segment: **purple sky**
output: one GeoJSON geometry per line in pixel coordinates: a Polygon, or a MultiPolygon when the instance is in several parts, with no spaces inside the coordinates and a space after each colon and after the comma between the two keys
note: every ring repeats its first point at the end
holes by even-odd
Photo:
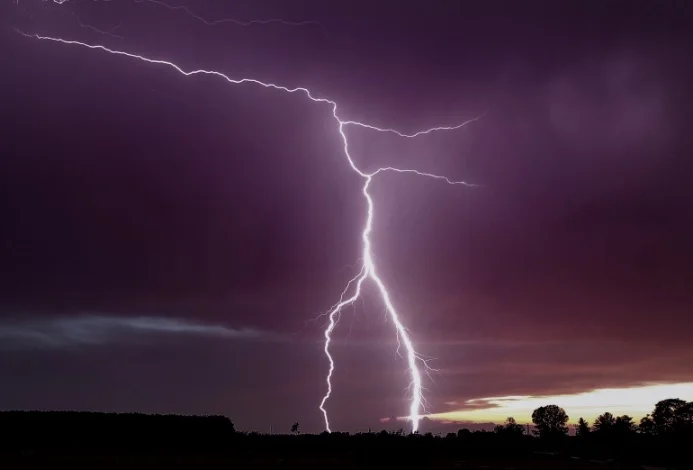
{"type": "MultiPolygon", "coordinates": [[[[691,381],[693,310],[693,164],[690,126],[693,6],[687,2],[431,2],[435,3],[278,1],[188,2],[189,9],[206,18],[308,20],[320,25],[206,23],[151,2],[73,0],[62,5],[28,0],[2,4],[0,34],[5,61],[0,95],[3,134],[0,146],[0,407],[227,414],[243,429],[287,429],[298,419],[304,431],[321,431],[323,420],[317,406],[325,391],[321,322],[305,324],[332,305],[356,272],[365,207],[359,178],[348,168],[329,107],[252,85],[233,86],[212,77],[183,77],[170,69],[96,51],[22,37],[14,29],[87,42],[172,61],[186,68],[215,68],[235,78],[251,77],[288,86],[304,86],[339,103],[341,117],[409,132],[484,116],[461,130],[408,139],[351,127],[348,132],[356,162],[368,171],[389,164],[436,173],[482,185],[474,190],[405,175],[379,175],[372,185],[376,214],[373,238],[376,263],[420,351],[438,371],[425,383],[432,413],[457,409],[446,402],[505,395],[550,395],[648,383],[691,381]]],[[[335,392],[328,405],[334,430],[380,428],[380,418],[407,414],[405,361],[396,358],[393,328],[370,287],[364,300],[346,312],[335,335],[335,392]]]]}

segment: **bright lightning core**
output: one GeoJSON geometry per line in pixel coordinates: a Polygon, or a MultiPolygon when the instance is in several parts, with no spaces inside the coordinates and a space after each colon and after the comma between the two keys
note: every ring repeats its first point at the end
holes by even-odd
{"type": "Polygon", "coordinates": [[[422,377],[419,363],[426,367],[425,362],[419,358],[407,329],[403,325],[384,283],[378,274],[372,252],[372,245],[370,237],[375,216],[373,199],[369,191],[370,185],[376,175],[386,172],[409,173],[444,181],[449,184],[473,185],[460,181],[453,181],[444,176],[421,172],[411,169],[403,169],[392,167],[382,167],[371,173],[366,173],[358,168],[349,151],[349,142],[344,127],[351,125],[379,132],[393,133],[404,138],[413,138],[436,131],[454,130],[478,119],[476,118],[454,126],[436,127],[410,134],[403,133],[394,129],[376,127],[362,122],[342,120],[337,113],[338,107],[336,102],[325,98],[315,98],[309,89],[301,87],[291,88],[250,78],[234,79],[218,71],[200,69],[187,71],[170,61],[149,58],[135,54],[77,41],[45,36],[31,35],[18,31],[22,35],[32,38],[88,48],[134,59],[153,64],[164,65],[186,76],[202,74],[216,76],[236,85],[248,83],[288,93],[300,92],[313,102],[331,105],[332,114],[339,131],[343,145],[343,153],[351,169],[363,179],[362,193],[367,203],[367,214],[361,235],[363,247],[360,273],[348,283],[339,301],[327,314],[329,321],[324,333],[324,350],[329,362],[329,369],[326,379],[327,391],[319,406],[324,417],[326,430],[331,431],[328,415],[325,405],[332,392],[331,379],[336,366],[330,352],[331,335],[338,323],[342,309],[357,300],[361,294],[362,285],[366,281],[372,281],[376,286],[381,299],[396,329],[398,344],[404,345],[410,377],[411,398],[408,418],[411,422],[413,433],[418,430],[423,402],[422,388],[422,377]],[[348,291],[355,282],[355,288],[353,294],[345,299],[348,291]]]}

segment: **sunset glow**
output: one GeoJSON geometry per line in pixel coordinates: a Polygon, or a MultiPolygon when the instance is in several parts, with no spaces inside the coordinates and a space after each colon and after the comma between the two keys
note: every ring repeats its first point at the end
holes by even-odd
{"type": "Polygon", "coordinates": [[[599,415],[608,411],[617,416],[627,414],[637,420],[651,412],[656,402],[668,398],[693,399],[693,382],[686,383],[648,385],[638,387],[599,389],[583,393],[547,396],[515,396],[482,398],[465,401],[467,405],[474,408],[432,414],[427,417],[437,421],[460,422],[501,422],[511,415],[520,423],[530,423],[533,410],[544,405],[555,404],[565,409],[570,418],[570,422],[575,422],[581,417],[591,422],[599,415]]]}

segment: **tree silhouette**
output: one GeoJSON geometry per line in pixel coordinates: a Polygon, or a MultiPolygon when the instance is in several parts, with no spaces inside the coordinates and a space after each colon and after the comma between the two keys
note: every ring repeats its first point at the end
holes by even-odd
{"type": "Polygon", "coordinates": [[[516,420],[512,417],[508,417],[503,425],[497,425],[494,429],[494,433],[510,436],[518,436],[524,434],[524,428],[521,424],[517,424],[516,420]]]}
{"type": "Polygon", "coordinates": [[[586,421],[581,417],[582,418],[579,418],[576,430],[576,435],[579,436],[583,437],[587,436],[590,432],[590,427],[588,422],[586,421]]]}
{"type": "Polygon", "coordinates": [[[544,439],[551,438],[555,438],[567,435],[568,431],[567,422],[569,418],[564,409],[556,405],[549,405],[536,408],[532,414],[532,421],[537,429],[533,432],[544,439]]]}
{"type": "Polygon", "coordinates": [[[594,423],[594,427],[595,431],[604,433],[605,432],[611,432],[616,424],[616,419],[611,412],[605,412],[605,413],[597,417],[594,423]]]}
{"type": "Polygon", "coordinates": [[[651,416],[655,426],[657,434],[664,434],[684,430],[693,426],[693,402],[689,403],[680,399],[667,399],[661,401],[656,404],[651,416]]]}
{"type": "Polygon", "coordinates": [[[541,437],[556,438],[547,440],[521,435],[523,427],[510,417],[492,432],[463,430],[445,435],[409,434],[399,431],[356,433],[324,432],[318,435],[301,435],[298,421],[291,426],[291,433],[268,435],[256,432],[236,432],[230,419],[220,416],[191,416],[64,412],[0,412],[0,463],[7,457],[30,456],[27,452],[49,455],[58,449],[61,456],[105,453],[110,456],[127,455],[186,455],[216,453],[238,454],[241,459],[270,456],[281,458],[283,462],[301,461],[307,457],[311,459],[345,460],[357,467],[366,461],[388,457],[399,467],[431,468],[425,463],[442,462],[436,459],[479,458],[533,459],[515,468],[543,468],[540,462],[535,462],[534,451],[548,448],[558,452],[549,458],[563,458],[568,455],[583,459],[612,459],[616,462],[646,463],[671,468],[691,468],[690,444],[693,440],[693,403],[672,399],[659,402],[652,414],[641,419],[638,433],[633,432],[633,419],[626,415],[617,417],[606,412],[594,422],[594,432],[590,433],[590,424],[581,417],[576,425],[577,437],[565,436],[568,415],[555,404],[539,408],[531,415],[541,437]]]}
{"type": "Polygon", "coordinates": [[[645,435],[656,435],[656,426],[650,414],[648,414],[641,419],[638,428],[638,432],[645,435]]]}
{"type": "Polygon", "coordinates": [[[615,421],[614,427],[614,431],[621,434],[627,434],[635,431],[635,423],[633,422],[633,418],[627,415],[622,415],[624,416],[617,417],[615,421]]]}

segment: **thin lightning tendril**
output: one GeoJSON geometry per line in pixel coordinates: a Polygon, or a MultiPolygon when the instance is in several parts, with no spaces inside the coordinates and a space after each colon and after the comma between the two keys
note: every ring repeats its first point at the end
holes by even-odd
{"type": "Polygon", "coordinates": [[[393,133],[403,138],[413,138],[434,132],[455,130],[479,119],[481,116],[454,126],[435,127],[410,134],[387,128],[382,128],[356,121],[341,120],[337,114],[338,107],[336,102],[325,98],[315,97],[309,89],[302,87],[291,88],[251,78],[234,79],[218,71],[201,69],[187,71],[170,61],[150,58],[140,55],[112,49],[101,45],[34,34],[29,34],[16,30],[25,37],[83,47],[94,50],[100,50],[114,55],[123,56],[149,63],[168,66],[184,76],[209,75],[221,78],[232,84],[253,84],[288,93],[302,93],[313,102],[329,104],[343,144],[343,152],[351,169],[359,175],[364,181],[362,193],[367,203],[367,215],[361,235],[363,246],[360,273],[350,280],[341,295],[339,301],[328,312],[321,314],[328,317],[328,324],[324,331],[324,351],[329,363],[329,368],[326,378],[327,391],[320,403],[319,408],[323,414],[326,431],[331,432],[327,411],[325,405],[332,393],[331,381],[335,368],[335,364],[330,349],[332,334],[339,321],[342,310],[356,301],[360,296],[363,283],[368,280],[374,282],[389,317],[395,326],[398,344],[397,353],[403,345],[411,379],[409,387],[411,398],[408,418],[412,424],[412,431],[417,432],[426,402],[422,393],[423,387],[419,361],[427,372],[431,371],[425,359],[418,356],[408,331],[402,323],[384,283],[378,274],[373,256],[370,236],[373,228],[374,212],[374,204],[369,188],[375,176],[386,172],[407,173],[440,180],[452,185],[475,186],[462,181],[454,181],[444,176],[422,172],[412,169],[403,169],[392,167],[382,167],[370,173],[365,172],[358,168],[349,151],[349,143],[346,133],[346,126],[359,127],[379,132],[393,133]],[[354,293],[346,298],[348,290],[355,283],[354,293]]]}
{"type": "Polygon", "coordinates": [[[98,28],[88,24],[82,22],[77,14],[73,12],[72,14],[75,18],[81,28],[91,30],[97,33],[119,39],[124,39],[123,36],[113,33],[112,30],[116,29],[118,26],[111,28],[111,31],[102,30],[98,28]]]}
{"type": "Polygon", "coordinates": [[[293,22],[277,18],[259,19],[244,21],[232,18],[225,18],[213,20],[208,20],[201,16],[194,13],[187,7],[183,5],[172,5],[160,0],[135,0],[135,4],[145,2],[157,5],[173,11],[181,11],[190,17],[208,26],[213,26],[226,23],[231,23],[240,26],[244,26],[276,24],[295,27],[313,25],[317,26],[324,30],[321,24],[315,21],[301,21],[293,22]]]}

